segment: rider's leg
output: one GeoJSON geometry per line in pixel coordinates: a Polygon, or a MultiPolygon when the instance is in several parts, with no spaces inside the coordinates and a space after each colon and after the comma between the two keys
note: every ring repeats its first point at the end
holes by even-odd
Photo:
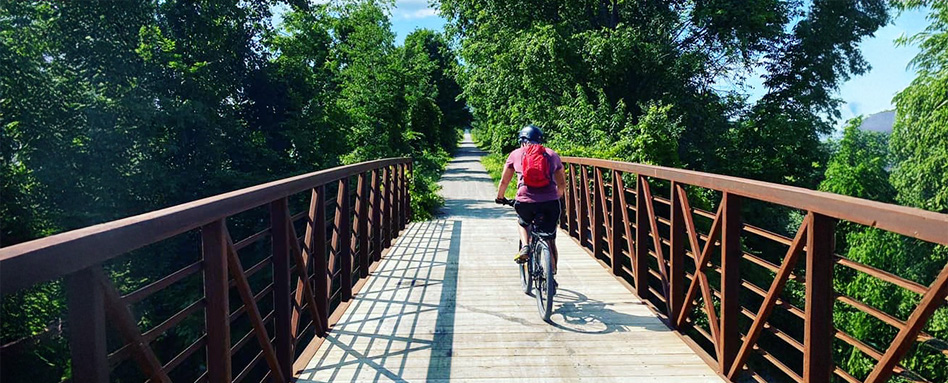
{"type": "Polygon", "coordinates": [[[548,243],[550,247],[552,258],[553,272],[555,275],[558,269],[557,264],[558,266],[558,253],[555,241],[555,237],[549,239],[548,243]]]}
{"type": "Polygon", "coordinates": [[[526,227],[518,225],[518,229],[521,243],[525,246],[529,243],[529,235],[526,227]]]}

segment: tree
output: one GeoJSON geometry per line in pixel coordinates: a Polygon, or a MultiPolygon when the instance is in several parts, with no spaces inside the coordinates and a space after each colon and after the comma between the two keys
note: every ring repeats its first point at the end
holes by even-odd
{"type": "Polygon", "coordinates": [[[861,116],[849,121],[844,129],[842,138],[835,144],[836,148],[826,167],[825,178],[820,184],[819,190],[883,202],[892,203],[896,192],[889,181],[889,168],[891,164],[891,158],[888,147],[888,136],[883,133],[864,131],[858,129],[863,120],[861,116]]]}
{"type": "Polygon", "coordinates": [[[900,44],[917,44],[921,51],[911,62],[918,74],[909,86],[897,94],[894,100],[896,107],[896,119],[892,134],[891,147],[896,163],[892,176],[892,182],[899,192],[898,199],[900,203],[942,213],[948,213],[948,54],[945,48],[948,44],[948,4],[936,1],[928,2],[910,2],[905,7],[926,5],[932,8],[928,18],[930,23],[926,30],[914,36],[900,40],[900,44]]]}
{"type": "Polygon", "coordinates": [[[858,43],[888,21],[886,3],[881,0],[796,2],[772,1],[656,2],[518,0],[499,3],[479,0],[444,0],[441,12],[451,20],[450,28],[459,39],[465,67],[461,75],[464,93],[479,121],[479,136],[487,139],[493,152],[509,151],[515,144],[514,131],[528,122],[550,127],[549,136],[616,137],[623,134],[621,125],[612,126],[564,124],[585,109],[576,100],[586,100],[598,110],[623,110],[629,116],[615,119],[636,122],[648,113],[647,105],[663,105],[670,119],[679,122],[682,129],[676,145],[666,146],[679,152],[659,157],[679,160],[681,167],[814,187],[827,156],[819,138],[828,132],[837,114],[834,93],[839,82],[868,69],[858,50],[858,43]],[[764,68],[768,93],[761,101],[750,106],[741,95],[716,90],[718,81],[731,80],[741,83],[741,74],[764,68]]]}

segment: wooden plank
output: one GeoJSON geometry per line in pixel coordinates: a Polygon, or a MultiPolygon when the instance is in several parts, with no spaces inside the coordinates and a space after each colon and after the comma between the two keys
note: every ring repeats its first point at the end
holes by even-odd
{"type": "Polygon", "coordinates": [[[101,286],[95,278],[92,270],[86,269],[69,275],[65,278],[69,327],[69,344],[73,377],[74,381],[97,383],[105,383],[109,381],[110,372],[106,342],[105,307],[103,291],[101,286]]]}
{"type": "Polygon", "coordinates": [[[204,288],[206,304],[205,311],[205,325],[207,337],[206,359],[208,380],[215,382],[231,382],[232,371],[230,349],[231,341],[229,313],[229,296],[227,244],[225,237],[225,221],[221,219],[203,226],[201,230],[204,278],[204,288]]]}
{"type": "MultiPolygon", "coordinates": [[[[283,376],[290,376],[292,372],[292,364],[294,353],[295,335],[291,329],[292,312],[291,299],[290,251],[290,242],[297,242],[295,234],[291,236],[288,229],[291,223],[288,211],[287,199],[281,198],[269,204],[270,220],[270,227],[272,235],[271,248],[273,260],[273,291],[274,331],[275,339],[273,343],[277,360],[283,376]]],[[[297,264],[298,268],[304,268],[305,264],[297,264]]]]}

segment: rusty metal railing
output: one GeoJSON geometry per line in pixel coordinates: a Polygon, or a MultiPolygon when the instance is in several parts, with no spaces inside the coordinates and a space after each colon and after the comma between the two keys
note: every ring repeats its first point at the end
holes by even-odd
{"type": "Polygon", "coordinates": [[[670,168],[595,159],[566,157],[568,192],[565,198],[561,226],[615,275],[630,283],[628,287],[651,305],[670,327],[678,331],[714,369],[733,382],[746,375],[760,382],[768,381],[749,366],[750,358],[792,381],[821,383],[839,380],[850,382],[886,382],[894,373],[910,381],[925,380],[898,363],[919,342],[931,343],[932,337],[923,331],[929,317],[944,304],[948,288],[948,265],[927,285],[836,255],[834,235],[838,221],[870,226],[939,245],[948,245],[948,215],[771,183],[670,168]],[[920,299],[909,317],[904,320],[840,293],[834,288],[834,270],[842,267],[916,293],[920,299]],[[898,330],[894,340],[859,339],[834,326],[833,315],[837,302],[876,318],[898,330]],[[785,235],[746,223],[741,208],[766,206],[798,211],[802,219],[795,233],[785,235]],[[834,340],[844,342],[877,362],[864,381],[849,374],[834,359],[834,340]],[[769,277],[769,288],[747,277],[752,272],[769,277]],[[803,300],[788,298],[791,282],[803,300]],[[706,210],[692,203],[699,194],[706,210]],[[874,348],[882,341],[885,349],[874,348]],[[767,342],[760,341],[766,332],[767,342]]]}
{"type": "Polygon", "coordinates": [[[0,249],[0,292],[7,295],[38,284],[62,278],[67,299],[69,344],[74,382],[107,382],[114,368],[130,360],[144,378],[153,382],[170,382],[176,368],[195,357],[202,371],[196,381],[239,382],[255,374],[257,379],[289,382],[315,353],[324,336],[345,309],[352,295],[360,289],[365,278],[411,217],[409,186],[412,166],[410,158],[393,158],[334,168],[264,184],[120,220],[76,230],[0,249]],[[123,295],[102,264],[150,245],[173,239],[186,240],[201,254],[195,262],[123,295]],[[174,286],[200,298],[144,331],[134,313],[133,305],[174,286]],[[151,345],[183,322],[202,316],[204,324],[192,343],[163,360],[151,345]],[[258,209],[269,226],[235,242],[228,227],[228,218],[258,209]],[[236,367],[231,361],[255,342],[260,350],[236,367]],[[245,268],[242,253],[255,249],[266,256],[245,268]],[[309,200],[309,208],[293,215],[289,199],[309,200]],[[246,331],[231,327],[239,321],[250,322],[246,331]],[[118,332],[118,342],[106,335],[108,327],[118,332]],[[182,282],[201,275],[196,284],[182,282]]]}

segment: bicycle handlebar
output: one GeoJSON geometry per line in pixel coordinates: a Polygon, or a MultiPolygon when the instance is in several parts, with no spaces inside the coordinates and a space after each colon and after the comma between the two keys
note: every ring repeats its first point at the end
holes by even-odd
{"type": "Polygon", "coordinates": [[[495,203],[502,205],[514,206],[514,202],[515,201],[504,198],[498,198],[500,199],[495,199],[495,203]]]}

